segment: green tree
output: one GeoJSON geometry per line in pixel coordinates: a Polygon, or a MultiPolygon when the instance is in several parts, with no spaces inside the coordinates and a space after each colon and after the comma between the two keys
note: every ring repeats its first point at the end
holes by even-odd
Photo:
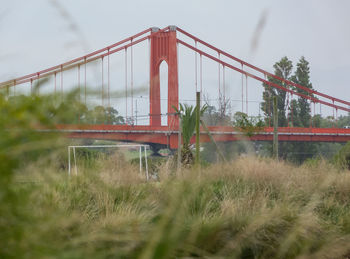
{"type": "MultiPolygon", "coordinates": [[[[182,130],[183,144],[181,152],[182,156],[181,160],[184,165],[189,165],[193,163],[193,155],[190,148],[190,141],[194,133],[196,125],[196,115],[197,107],[193,107],[192,105],[183,104],[185,105],[180,104],[180,108],[178,109],[174,106],[175,111],[179,114],[182,122],[182,130]]],[[[200,115],[201,117],[207,108],[205,104],[200,110],[200,115]]]]}
{"type": "MultiPolygon", "coordinates": [[[[279,89],[274,88],[265,83],[263,85],[265,89],[263,93],[263,103],[261,104],[261,108],[264,113],[267,120],[272,117],[273,105],[272,100],[274,96],[277,96],[278,116],[278,122],[279,126],[287,126],[287,119],[286,115],[287,111],[287,95],[286,91],[279,89]]],[[[274,74],[279,77],[288,80],[290,79],[293,67],[292,61],[290,61],[287,57],[283,57],[280,61],[275,63],[273,67],[274,67],[274,74]]],[[[286,88],[288,87],[285,83],[273,77],[268,76],[268,81],[275,84],[282,86],[286,88]]],[[[272,125],[272,119],[271,122],[272,125]]]]}
{"type": "MultiPolygon", "coordinates": [[[[310,126],[311,114],[310,104],[308,99],[299,96],[298,98],[297,105],[298,109],[296,115],[293,110],[293,114],[296,120],[294,126],[303,127],[308,127],[310,126]]],[[[291,79],[292,81],[309,89],[313,89],[312,85],[310,81],[310,71],[309,62],[302,56],[297,64],[297,68],[294,75],[291,79]]],[[[302,89],[298,88],[295,89],[298,93],[309,96],[311,95],[306,91],[302,89]]]]}
{"type": "Polygon", "coordinates": [[[106,123],[109,124],[114,125],[118,125],[125,124],[125,121],[123,117],[119,115],[118,111],[115,108],[111,107],[107,107],[106,109],[105,107],[106,119],[106,123]]]}

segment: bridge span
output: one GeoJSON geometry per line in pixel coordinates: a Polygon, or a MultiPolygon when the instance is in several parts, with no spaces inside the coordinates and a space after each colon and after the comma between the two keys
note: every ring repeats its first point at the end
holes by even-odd
{"type": "MultiPolygon", "coordinates": [[[[57,131],[66,134],[67,137],[72,138],[91,139],[112,140],[121,141],[164,145],[171,149],[177,148],[178,144],[178,130],[171,129],[167,126],[155,126],[109,125],[56,125],[57,131]]],[[[308,142],[345,142],[350,141],[350,129],[336,128],[313,128],[281,127],[278,129],[279,141],[308,142]]],[[[272,141],[273,137],[273,127],[267,127],[259,132],[254,132],[251,136],[247,136],[246,132],[229,126],[210,126],[208,128],[214,140],[218,142],[224,142],[244,140],[259,141],[272,141]]],[[[201,128],[200,140],[202,143],[211,142],[208,134],[201,128]]],[[[195,142],[194,136],[191,141],[195,142]]]]}

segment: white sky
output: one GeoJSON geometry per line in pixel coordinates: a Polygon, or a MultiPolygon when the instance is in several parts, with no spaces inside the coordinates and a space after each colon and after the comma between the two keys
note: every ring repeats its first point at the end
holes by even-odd
{"type": "MultiPolygon", "coordinates": [[[[295,64],[303,54],[310,63],[312,84],[317,90],[349,101],[350,41],[349,19],[350,0],[248,0],[244,1],[232,0],[154,0],[144,1],[130,0],[126,1],[98,0],[56,0],[68,13],[77,28],[72,28],[71,23],[51,0],[1,0],[0,9],[0,81],[6,80],[52,66],[111,44],[147,28],[155,26],[162,27],[169,25],[176,25],[206,41],[242,59],[273,73],[272,65],[283,56],[288,56],[295,64]],[[264,12],[266,16],[266,22],[258,40],[258,47],[253,51],[251,46],[256,28],[264,12]]],[[[249,95],[255,100],[260,96],[260,89],[249,95]]]]}

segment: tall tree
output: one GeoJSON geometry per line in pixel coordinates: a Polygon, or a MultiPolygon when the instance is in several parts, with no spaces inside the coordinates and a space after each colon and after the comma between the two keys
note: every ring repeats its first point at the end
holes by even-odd
{"type": "MultiPolygon", "coordinates": [[[[287,119],[286,115],[287,111],[287,96],[285,91],[278,89],[272,87],[264,83],[263,85],[265,89],[263,93],[263,101],[261,107],[267,119],[272,117],[273,105],[272,100],[273,96],[277,96],[278,116],[278,122],[279,126],[287,126],[287,119]]],[[[290,80],[291,75],[293,67],[292,62],[285,55],[280,61],[275,63],[273,67],[275,68],[274,74],[279,77],[288,80],[290,80]]],[[[268,77],[268,81],[275,84],[280,85],[284,87],[288,86],[284,83],[277,79],[272,77],[268,77]]]]}
{"type": "MultiPolygon", "coordinates": [[[[297,64],[297,68],[294,75],[291,79],[294,82],[310,89],[312,89],[312,85],[310,81],[310,73],[309,62],[302,56],[297,64]]],[[[293,126],[305,127],[309,127],[310,125],[311,114],[309,113],[311,112],[309,100],[301,97],[298,97],[298,114],[295,114],[298,119],[297,121],[298,121],[300,125],[295,125],[293,126]]],[[[296,92],[309,96],[308,92],[302,89],[298,88],[296,88],[296,92]]]]}

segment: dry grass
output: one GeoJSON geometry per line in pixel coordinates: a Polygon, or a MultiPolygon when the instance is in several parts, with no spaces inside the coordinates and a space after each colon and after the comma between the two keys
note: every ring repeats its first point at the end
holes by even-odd
{"type": "Polygon", "coordinates": [[[9,250],[0,250],[4,257],[16,257],[39,258],[45,257],[134,258],[214,257],[225,258],[346,258],[350,252],[350,171],[339,172],[323,161],[318,165],[296,167],[287,163],[253,157],[242,157],[230,163],[214,165],[201,170],[186,170],[175,174],[168,163],[160,166],[159,181],[146,182],[144,176],[139,174],[138,165],[134,166],[126,163],[122,157],[116,156],[98,161],[96,167],[89,170],[85,168],[78,177],[67,179],[66,175],[59,174],[52,168],[35,165],[27,170],[42,171],[40,181],[34,188],[20,187],[30,193],[28,200],[22,211],[26,217],[22,220],[19,228],[23,234],[20,242],[12,245],[9,250]]]}

